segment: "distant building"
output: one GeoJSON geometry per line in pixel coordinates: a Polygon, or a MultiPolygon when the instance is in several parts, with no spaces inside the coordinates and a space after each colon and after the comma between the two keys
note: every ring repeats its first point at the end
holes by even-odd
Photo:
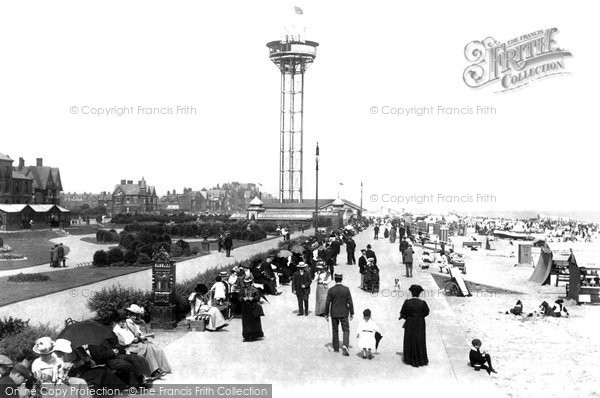
{"type": "Polygon", "coordinates": [[[17,167],[13,166],[13,159],[6,155],[0,153],[0,204],[60,204],[60,192],[63,191],[59,168],[44,166],[42,158],[37,158],[36,162],[36,166],[26,166],[23,158],[19,158],[19,162],[17,167]]]}
{"type": "Polygon", "coordinates": [[[182,194],[177,194],[175,188],[172,193],[168,191],[166,196],[162,196],[160,199],[160,210],[170,212],[175,211],[179,211],[195,213],[206,211],[206,198],[201,191],[193,191],[192,188],[184,188],[182,194]]]}
{"type": "Polygon", "coordinates": [[[98,194],[88,193],[77,194],[79,193],[61,193],[60,198],[61,206],[70,210],[75,210],[80,208],[85,205],[89,206],[89,208],[94,209],[100,207],[105,208],[107,213],[112,213],[112,194],[105,191],[98,194]]]}
{"type": "Polygon", "coordinates": [[[158,200],[154,186],[148,186],[144,178],[135,185],[132,180],[121,180],[121,183],[116,185],[112,195],[112,215],[122,214],[145,213],[151,213],[159,211],[158,200]]]}
{"type": "Polygon", "coordinates": [[[260,192],[258,184],[248,183],[231,182],[216,186],[210,189],[204,188],[199,191],[195,191],[190,188],[184,188],[182,193],[177,193],[175,189],[167,192],[167,195],[161,197],[159,202],[161,211],[179,211],[195,213],[211,213],[228,214],[245,211],[254,197],[262,197],[266,199],[273,199],[272,195],[266,193],[260,192]]]}
{"type": "Polygon", "coordinates": [[[277,200],[272,199],[263,201],[256,197],[251,200],[246,210],[247,211],[234,213],[231,218],[240,220],[245,219],[260,222],[295,223],[312,223],[314,219],[315,207],[318,206],[318,213],[319,217],[325,217],[335,219],[334,226],[341,226],[345,225],[353,218],[359,218],[361,210],[360,206],[343,199],[319,199],[318,204],[312,199],[305,199],[302,203],[292,202],[281,203],[277,200]]]}

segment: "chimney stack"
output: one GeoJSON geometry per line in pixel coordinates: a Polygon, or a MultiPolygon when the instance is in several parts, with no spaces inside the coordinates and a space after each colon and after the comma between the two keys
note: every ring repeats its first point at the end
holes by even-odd
{"type": "Polygon", "coordinates": [[[121,185],[125,185],[126,184],[126,180],[121,180],[121,185]]]}
{"type": "Polygon", "coordinates": [[[24,158],[20,157],[19,160],[18,171],[21,171],[24,167],[25,163],[24,165],[24,158]]]}
{"type": "Polygon", "coordinates": [[[43,158],[37,158],[36,161],[36,166],[39,167],[43,167],[43,158]]]}
{"type": "Polygon", "coordinates": [[[133,184],[133,180],[128,180],[127,183],[128,185],[132,185],[133,184]]]}

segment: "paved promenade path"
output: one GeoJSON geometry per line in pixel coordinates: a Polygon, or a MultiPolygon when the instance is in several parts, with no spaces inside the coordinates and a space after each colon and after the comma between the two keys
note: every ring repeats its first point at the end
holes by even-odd
{"type": "MultiPolygon", "coordinates": [[[[87,307],[88,298],[94,292],[116,284],[127,287],[151,290],[151,269],[126,275],[32,299],[0,307],[0,318],[11,316],[26,319],[31,319],[32,323],[48,323],[62,329],[65,319],[70,318],[77,320],[90,318],[94,315],[87,307]]],[[[233,250],[229,258],[223,253],[216,252],[177,263],[177,280],[181,282],[196,276],[199,272],[218,265],[225,265],[249,258],[255,254],[275,248],[282,238],[266,240],[258,243],[246,245],[233,250]]],[[[63,238],[56,238],[58,242],[62,241],[66,244],[66,240],[75,239],[71,242],[75,253],[81,253],[82,261],[90,261],[94,251],[103,247],[80,241],[81,236],[70,236],[63,238]],[[88,251],[88,256],[84,257],[88,251]]],[[[38,266],[33,268],[43,267],[45,271],[56,269],[45,266],[38,266]]],[[[300,236],[300,233],[294,233],[291,238],[300,236]]],[[[24,273],[25,269],[19,271],[24,273]]]]}
{"type": "Polygon", "coordinates": [[[166,347],[166,352],[172,363],[173,373],[158,381],[154,385],[188,383],[272,383],[274,396],[337,396],[404,396],[413,391],[422,396],[440,395],[445,396],[501,396],[493,392],[493,386],[486,372],[475,372],[467,366],[470,344],[445,298],[427,271],[422,271],[415,265],[413,279],[404,277],[397,243],[391,244],[388,239],[372,240],[372,227],[356,236],[357,252],[370,242],[377,255],[381,276],[380,292],[374,295],[359,290],[360,278],[357,265],[346,265],[344,245],[335,271],[344,275],[344,284],[351,288],[356,314],[350,325],[350,358],[331,351],[330,328],[324,318],[315,316],[312,311],[315,304],[315,286],[313,282],[309,305],[310,316],[296,317],[297,302],[288,285],[283,287],[283,296],[268,296],[270,302],[263,305],[265,316],[262,321],[265,338],[261,341],[242,343],[241,319],[234,319],[224,330],[217,332],[189,332],[166,347]],[[398,319],[401,306],[408,294],[407,288],[413,283],[422,285],[426,290],[422,296],[429,304],[432,313],[426,319],[429,366],[416,368],[402,364],[401,356],[403,334],[402,323],[398,319]],[[356,328],[365,308],[371,308],[374,319],[382,330],[383,338],[374,360],[361,359],[356,344],[356,328]],[[394,278],[401,279],[401,287],[398,291],[394,287],[394,278]]]}

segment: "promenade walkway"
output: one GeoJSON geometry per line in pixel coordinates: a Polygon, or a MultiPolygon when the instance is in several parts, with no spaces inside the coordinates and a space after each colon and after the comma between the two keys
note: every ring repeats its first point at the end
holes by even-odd
{"type": "Polygon", "coordinates": [[[340,394],[347,396],[405,395],[412,392],[420,395],[469,396],[473,393],[494,396],[493,387],[486,372],[475,372],[467,366],[470,345],[446,300],[428,272],[415,267],[414,278],[405,278],[397,241],[394,245],[387,240],[372,240],[372,228],[356,236],[357,252],[370,242],[377,255],[381,276],[380,293],[370,294],[359,289],[360,279],[357,265],[345,265],[345,246],[338,260],[337,273],[343,273],[345,285],[351,288],[356,314],[351,324],[350,357],[331,352],[330,323],[312,313],[315,304],[314,283],[310,300],[310,316],[296,317],[297,302],[288,285],[283,287],[283,296],[268,296],[270,302],[263,305],[266,316],[262,318],[265,339],[256,342],[242,343],[241,319],[234,319],[224,330],[217,332],[190,332],[166,347],[167,356],[178,359],[173,361],[173,373],[154,384],[207,383],[272,383],[274,396],[300,396],[340,394]],[[408,294],[408,287],[413,283],[422,285],[426,290],[422,296],[429,304],[431,313],[427,320],[427,341],[430,364],[426,367],[414,368],[403,364],[401,358],[403,333],[402,324],[398,319],[401,306],[408,294]],[[383,338],[374,360],[365,360],[357,356],[360,350],[356,345],[356,328],[364,308],[371,308],[374,319],[382,330],[383,338]],[[400,290],[394,288],[394,278],[401,278],[400,290]]]}

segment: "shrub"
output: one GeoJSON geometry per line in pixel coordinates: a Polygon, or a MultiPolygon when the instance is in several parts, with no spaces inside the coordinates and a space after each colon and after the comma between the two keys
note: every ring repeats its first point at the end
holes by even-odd
{"type": "Polygon", "coordinates": [[[123,261],[128,264],[133,264],[136,262],[137,258],[135,252],[132,250],[127,250],[123,256],[123,261]]]}
{"type": "Polygon", "coordinates": [[[99,267],[104,267],[109,265],[109,261],[107,253],[103,250],[99,250],[94,253],[93,258],[93,265],[99,267]]]}
{"type": "Polygon", "coordinates": [[[119,234],[113,229],[109,231],[105,230],[101,230],[97,231],[96,235],[96,239],[98,242],[102,242],[113,243],[119,242],[120,238],[119,234]]]}
{"type": "Polygon", "coordinates": [[[32,349],[36,340],[41,337],[48,336],[54,339],[58,333],[57,330],[49,325],[44,325],[32,326],[28,325],[17,333],[7,335],[0,339],[0,352],[12,359],[18,362],[25,360],[31,361],[39,356],[32,351],[32,349]]]}
{"type": "Polygon", "coordinates": [[[19,318],[13,318],[12,316],[8,318],[4,317],[0,322],[0,339],[7,335],[18,333],[24,330],[28,325],[28,321],[24,321],[19,318]]]}
{"type": "Polygon", "coordinates": [[[106,323],[113,321],[117,311],[125,308],[132,304],[136,304],[145,308],[149,315],[151,308],[151,292],[132,288],[126,288],[119,285],[106,288],[96,292],[88,299],[88,306],[97,316],[100,321],[106,323]]]}
{"type": "Polygon", "coordinates": [[[0,247],[3,247],[4,245],[3,237],[2,239],[0,236],[0,247]]]}
{"type": "Polygon", "coordinates": [[[176,244],[172,244],[171,247],[171,255],[174,257],[180,257],[184,255],[184,251],[180,246],[176,244]]]}
{"type": "Polygon", "coordinates": [[[152,259],[145,253],[141,253],[138,255],[137,262],[138,264],[142,264],[143,265],[152,262],[152,259]]]}
{"type": "Polygon", "coordinates": [[[107,254],[108,260],[108,264],[118,263],[123,261],[123,252],[120,248],[114,247],[109,250],[107,254]]]}
{"type": "Polygon", "coordinates": [[[19,274],[8,276],[8,282],[21,283],[38,282],[42,282],[50,280],[50,278],[47,274],[39,273],[33,273],[29,274],[19,273],[19,274]]]}

